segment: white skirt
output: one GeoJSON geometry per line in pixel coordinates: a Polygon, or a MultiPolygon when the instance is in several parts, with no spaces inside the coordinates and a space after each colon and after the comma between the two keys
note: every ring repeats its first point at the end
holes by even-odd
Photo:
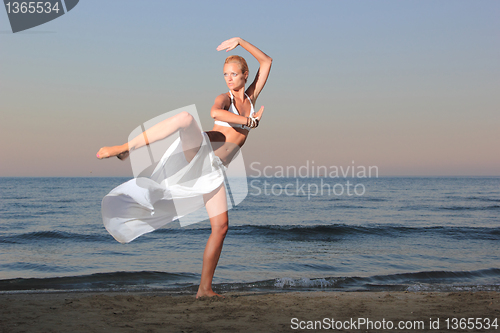
{"type": "Polygon", "coordinates": [[[127,243],[144,234],[155,230],[173,221],[204,207],[203,195],[212,192],[224,183],[224,175],[225,167],[220,159],[214,154],[207,134],[203,131],[203,141],[197,153],[189,163],[186,159],[179,138],[169,147],[155,168],[150,177],[138,177],[124,183],[115,188],[102,199],[102,216],[105,228],[119,243],[127,243]]]}

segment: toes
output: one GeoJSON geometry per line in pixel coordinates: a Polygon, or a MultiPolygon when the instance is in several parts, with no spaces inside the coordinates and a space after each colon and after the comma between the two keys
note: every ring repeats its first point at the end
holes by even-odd
{"type": "Polygon", "coordinates": [[[97,151],[96,157],[100,159],[103,159],[109,157],[109,151],[108,153],[106,147],[101,148],[98,152],[97,151]]]}

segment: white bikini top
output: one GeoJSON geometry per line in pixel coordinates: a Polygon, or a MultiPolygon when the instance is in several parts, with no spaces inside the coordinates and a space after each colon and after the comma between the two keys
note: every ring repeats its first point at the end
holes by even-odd
{"type": "MultiPolygon", "coordinates": [[[[215,124],[226,127],[240,128],[248,130],[250,130],[250,128],[245,125],[243,125],[232,123],[225,122],[216,120],[215,124]]],[[[228,111],[233,113],[237,115],[241,115],[240,114],[234,105],[234,99],[233,95],[231,91],[228,92],[230,92],[231,100],[231,104],[228,110],[228,111]]],[[[254,107],[251,100],[245,92],[245,96],[249,99],[251,105],[251,109],[250,116],[254,115],[255,111],[254,112],[254,107]]]]}

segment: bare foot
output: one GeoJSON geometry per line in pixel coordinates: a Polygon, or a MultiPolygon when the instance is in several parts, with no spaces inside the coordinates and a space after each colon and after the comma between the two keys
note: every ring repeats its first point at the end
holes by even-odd
{"type": "Polygon", "coordinates": [[[199,290],[197,293],[196,298],[197,299],[204,297],[216,297],[225,298],[225,297],[212,291],[212,290],[204,292],[199,290]]]}
{"type": "Polygon", "coordinates": [[[127,148],[125,143],[125,145],[108,147],[103,147],[99,150],[97,154],[96,153],[97,158],[102,159],[111,157],[116,156],[121,160],[125,159],[129,156],[129,152],[127,148]]]}

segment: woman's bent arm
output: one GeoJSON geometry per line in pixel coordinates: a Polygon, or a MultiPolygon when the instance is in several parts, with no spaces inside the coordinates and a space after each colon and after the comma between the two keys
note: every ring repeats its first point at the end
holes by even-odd
{"type": "Polygon", "coordinates": [[[230,123],[245,125],[247,124],[247,117],[235,114],[227,110],[226,107],[229,108],[229,105],[226,105],[228,99],[225,94],[220,94],[222,95],[217,96],[215,100],[214,104],[211,109],[211,117],[215,120],[222,121],[230,123]]]}
{"type": "MultiPolygon", "coordinates": [[[[248,125],[248,117],[238,115],[226,110],[226,105],[228,98],[225,94],[220,94],[215,100],[214,104],[211,109],[211,117],[215,120],[231,123],[235,124],[248,125]]],[[[258,112],[254,114],[254,117],[260,120],[264,107],[262,107],[258,112]]]]}

